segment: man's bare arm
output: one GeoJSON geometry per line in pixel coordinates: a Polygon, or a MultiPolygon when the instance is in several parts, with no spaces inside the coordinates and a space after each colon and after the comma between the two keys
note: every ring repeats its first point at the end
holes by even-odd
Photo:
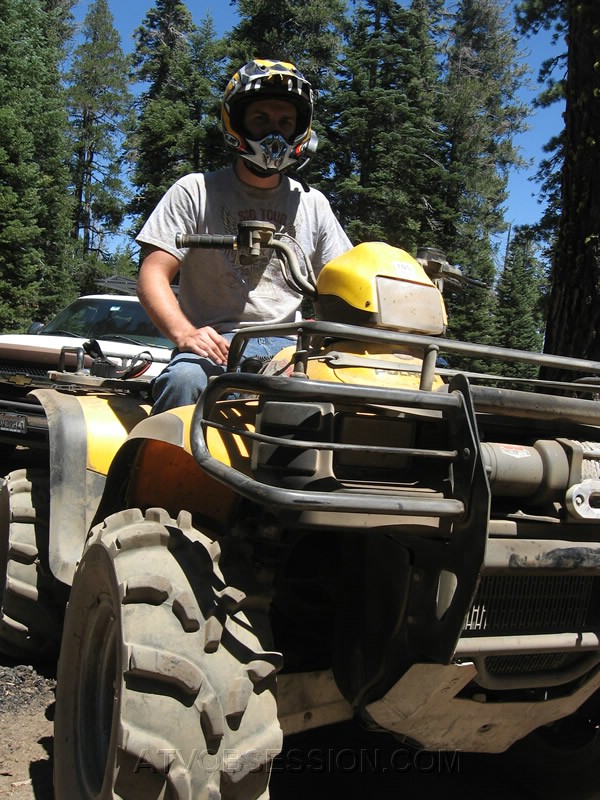
{"type": "Polygon", "coordinates": [[[219,364],[226,363],[229,343],[210,326],[196,328],[181,311],[176,297],[171,288],[171,284],[179,270],[180,262],[171,254],[158,248],[150,248],[143,259],[137,283],[137,294],[147,313],[163,334],[173,341],[179,350],[189,352],[208,357],[219,364]]]}

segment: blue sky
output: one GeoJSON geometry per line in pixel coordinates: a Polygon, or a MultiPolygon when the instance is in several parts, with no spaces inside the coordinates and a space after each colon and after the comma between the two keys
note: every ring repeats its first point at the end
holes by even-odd
{"type": "MultiPolygon", "coordinates": [[[[562,126],[561,109],[557,104],[551,108],[534,110],[528,122],[530,129],[516,138],[515,142],[521,149],[523,157],[532,162],[529,168],[511,174],[509,182],[509,198],[505,215],[506,221],[514,225],[537,222],[543,209],[538,200],[538,185],[531,180],[543,155],[542,148],[554,134],[558,133],[562,126]]],[[[123,48],[128,51],[133,48],[133,32],[142,22],[148,10],[154,6],[153,0],[108,0],[115,21],[115,25],[121,35],[123,48]]],[[[526,56],[524,61],[531,69],[532,90],[523,92],[523,98],[529,103],[538,91],[535,82],[539,66],[543,60],[559,49],[550,45],[550,33],[543,32],[534,38],[521,40],[521,48],[526,56]]],[[[228,0],[212,3],[205,0],[187,0],[186,4],[197,23],[209,11],[219,34],[226,32],[236,23],[236,16],[228,0]]],[[[83,21],[90,0],[80,0],[74,10],[77,21],[83,21]]]]}

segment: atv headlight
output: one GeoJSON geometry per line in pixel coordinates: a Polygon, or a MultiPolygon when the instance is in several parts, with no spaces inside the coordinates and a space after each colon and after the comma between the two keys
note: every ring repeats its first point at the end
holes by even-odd
{"type": "Polygon", "coordinates": [[[378,301],[378,326],[409,332],[434,335],[442,335],[445,330],[445,316],[444,309],[440,294],[435,286],[406,281],[379,275],[376,279],[376,289],[378,301]]]}

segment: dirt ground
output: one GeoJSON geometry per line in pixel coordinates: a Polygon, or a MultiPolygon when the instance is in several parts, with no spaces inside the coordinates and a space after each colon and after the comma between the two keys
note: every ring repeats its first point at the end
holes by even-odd
{"type": "MultiPolygon", "coordinates": [[[[275,763],[271,783],[271,800],[328,800],[332,797],[408,800],[419,800],[423,796],[440,800],[482,800],[531,800],[531,795],[520,787],[518,778],[506,765],[501,757],[454,754],[444,754],[437,760],[430,754],[411,756],[396,741],[384,734],[369,734],[352,724],[345,723],[287,738],[284,750],[275,763]]],[[[53,718],[55,677],[51,670],[38,670],[26,665],[13,664],[0,658],[0,800],[53,800],[52,771],[53,718]]]]}
{"type": "Polygon", "coordinates": [[[13,664],[8,659],[0,659],[0,799],[11,798],[15,800],[53,800],[52,777],[52,747],[54,695],[54,676],[51,670],[39,671],[28,665],[13,664]]]}
{"type": "MultiPolygon", "coordinates": [[[[462,762],[446,761],[447,774],[442,770],[431,771],[425,761],[423,770],[407,770],[395,775],[383,771],[377,774],[368,774],[377,760],[374,748],[364,762],[363,769],[358,763],[353,764],[360,750],[345,747],[317,736],[308,745],[308,739],[297,737],[287,747],[283,755],[287,762],[287,769],[283,768],[283,761],[276,765],[271,782],[271,800],[325,800],[337,796],[353,799],[419,800],[423,796],[438,800],[509,800],[532,800],[531,795],[519,788],[517,782],[502,774],[497,761],[488,757],[473,757],[462,762]],[[301,765],[300,749],[304,756],[304,770],[301,765]],[[330,764],[328,754],[334,754],[330,764]]],[[[52,775],[52,701],[25,709],[0,713],[1,739],[0,776],[0,800],[53,800],[52,775]]]]}

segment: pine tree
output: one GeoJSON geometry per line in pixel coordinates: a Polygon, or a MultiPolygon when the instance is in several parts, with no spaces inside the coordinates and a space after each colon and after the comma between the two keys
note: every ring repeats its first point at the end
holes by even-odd
{"type": "Polygon", "coordinates": [[[438,242],[452,261],[460,264],[467,275],[486,284],[488,289],[472,288],[449,301],[450,335],[484,344],[493,342],[494,296],[491,290],[495,276],[493,239],[505,229],[503,214],[509,168],[521,162],[511,139],[521,129],[526,108],[514,97],[522,81],[523,69],[518,63],[518,54],[505,9],[494,0],[461,0],[452,28],[448,48],[443,115],[446,131],[445,161],[447,172],[445,206],[449,210],[438,242]]]}
{"type": "Polygon", "coordinates": [[[233,72],[241,65],[255,58],[270,58],[293,62],[309,80],[315,90],[322,91],[331,86],[341,47],[341,33],[347,26],[346,11],[347,7],[344,0],[236,0],[240,22],[233,29],[229,38],[228,52],[230,59],[228,67],[233,72]]]}
{"type": "MultiPolygon", "coordinates": [[[[556,49],[542,62],[538,75],[538,83],[541,88],[534,102],[535,107],[546,108],[557,103],[564,104],[566,86],[567,58],[565,35],[566,29],[566,0],[545,0],[541,3],[525,0],[517,5],[516,10],[517,28],[526,36],[536,35],[543,29],[552,29],[552,44],[556,49]]],[[[550,138],[543,148],[545,155],[538,165],[535,177],[540,185],[540,198],[545,202],[541,217],[534,227],[535,236],[544,244],[544,256],[548,262],[552,260],[558,232],[561,210],[561,178],[564,160],[564,129],[550,138]]]]}
{"type": "Polygon", "coordinates": [[[129,209],[137,215],[136,230],[141,226],[167,188],[183,175],[213,167],[216,161],[213,152],[215,118],[220,88],[217,77],[222,59],[220,42],[215,38],[214,26],[209,16],[205,17],[201,28],[196,27],[185,4],[172,0],[157,0],[156,5],[147,14],[141,27],[137,29],[134,61],[136,78],[147,86],[140,96],[136,125],[128,140],[133,162],[132,182],[139,189],[129,209]]]}
{"type": "Polygon", "coordinates": [[[106,237],[119,232],[125,214],[126,192],[121,167],[120,155],[126,120],[132,101],[128,86],[128,60],[124,55],[107,0],[96,0],[90,6],[83,25],[83,42],[75,50],[70,69],[67,75],[68,93],[67,97],[73,153],[71,170],[75,203],[72,236],[75,240],[80,242],[83,255],[106,256],[106,237]]]}
{"type": "MultiPolygon", "coordinates": [[[[552,265],[545,352],[585,357],[600,361],[600,203],[600,147],[598,139],[600,116],[598,101],[600,94],[600,19],[597,2],[590,0],[539,0],[520,4],[524,20],[554,28],[560,38],[566,31],[567,57],[567,76],[564,83],[565,103],[565,128],[562,135],[563,155],[560,190],[560,218],[552,265]]],[[[556,372],[547,369],[545,376],[556,377],[556,372]]]]}
{"type": "Polygon", "coordinates": [[[347,42],[338,85],[329,102],[334,115],[329,136],[334,146],[332,175],[327,182],[328,192],[341,221],[354,241],[384,240],[410,250],[430,239],[435,220],[442,170],[437,154],[440,146],[433,102],[437,78],[434,45],[429,33],[432,22],[426,0],[414,0],[408,9],[391,0],[370,0],[356,10],[350,36],[347,42]]]}
{"type": "MultiPolygon", "coordinates": [[[[496,291],[497,295],[496,344],[503,347],[541,352],[544,335],[544,323],[543,302],[545,287],[545,277],[542,265],[536,255],[536,246],[532,232],[518,227],[508,249],[506,262],[499,278],[496,291]]],[[[537,367],[526,364],[513,363],[503,366],[504,374],[522,377],[537,377],[537,367]]]]}
{"type": "Polygon", "coordinates": [[[41,272],[40,288],[38,300],[38,317],[47,318],[64,306],[65,299],[76,296],[77,288],[73,275],[71,252],[69,246],[69,234],[72,211],[72,199],[69,189],[68,161],[69,157],[68,124],[62,68],[68,50],[73,29],[73,19],[71,10],[77,0],[44,0],[42,20],[45,49],[46,78],[43,73],[38,77],[41,101],[34,113],[34,119],[30,122],[36,130],[36,160],[43,185],[42,203],[39,218],[42,233],[44,268],[41,272]]]}
{"type": "Polygon", "coordinates": [[[408,31],[410,44],[410,53],[416,55],[407,62],[407,94],[410,107],[414,111],[411,125],[416,143],[415,158],[406,165],[407,169],[414,164],[414,172],[409,175],[414,205],[418,210],[419,228],[417,245],[436,243],[447,212],[444,207],[446,173],[440,154],[443,144],[443,135],[441,123],[440,100],[441,96],[437,45],[443,12],[443,0],[412,0],[408,31]]]}
{"type": "Polygon", "coordinates": [[[59,70],[64,42],[60,37],[70,4],[64,4],[47,11],[38,0],[6,0],[0,7],[0,94],[2,98],[0,109],[0,331],[23,330],[33,318],[43,316],[53,311],[69,292],[70,282],[66,257],[70,207],[67,189],[68,175],[66,167],[66,117],[59,70]]]}

